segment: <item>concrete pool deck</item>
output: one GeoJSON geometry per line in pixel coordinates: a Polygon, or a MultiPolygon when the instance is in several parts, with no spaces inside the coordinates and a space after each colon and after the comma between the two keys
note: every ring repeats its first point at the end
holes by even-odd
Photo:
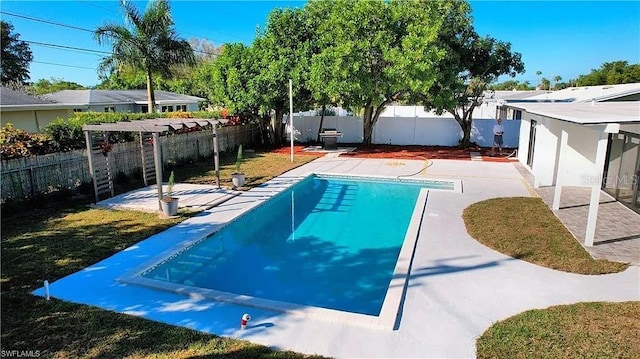
{"type": "MultiPolygon", "coordinates": [[[[621,301],[640,300],[640,267],[633,266],[621,273],[597,276],[570,274],[541,267],[503,255],[480,244],[467,234],[461,215],[464,208],[475,202],[494,197],[530,196],[530,187],[511,163],[503,163],[445,160],[434,160],[427,169],[424,161],[339,158],[323,157],[267,182],[264,186],[251,190],[130,247],[81,271],[50,284],[50,296],[72,302],[86,304],[218,335],[244,339],[274,348],[337,357],[475,357],[475,340],[493,323],[529,309],[587,301],[621,301]],[[211,232],[249,206],[254,206],[296,182],[310,172],[342,173],[355,175],[394,176],[418,173],[417,178],[462,179],[463,193],[430,191],[410,272],[397,330],[381,330],[211,301],[195,295],[189,297],[169,292],[117,283],[116,278],[179,242],[192,240],[211,232]],[[253,318],[246,330],[239,330],[240,317],[247,311],[253,318]]],[[[35,294],[43,295],[43,289],[38,289],[35,294]]]]}

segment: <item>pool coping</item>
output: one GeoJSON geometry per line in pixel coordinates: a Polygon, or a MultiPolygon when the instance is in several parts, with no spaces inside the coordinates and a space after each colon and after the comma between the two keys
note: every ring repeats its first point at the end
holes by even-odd
{"type": "MultiPolygon", "coordinates": [[[[391,176],[367,176],[349,175],[320,172],[312,172],[298,178],[293,182],[270,194],[243,207],[239,213],[228,220],[213,227],[211,231],[175,245],[128,271],[116,279],[118,283],[135,285],[167,291],[183,295],[198,295],[211,300],[245,306],[288,313],[305,317],[310,317],[333,322],[360,325],[365,327],[392,330],[397,329],[397,319],[401,313],[400,308],[405,292],[415,249],[419,235],[424,212],[426,208],[429,191],[441,191],[461,193],[461,180],[444,180],[448,182],[459,182],[453,189],[421,189],[417,198],[388,288],[384,298],[380,314],[376,316],[343,311],[338,310],[266,299],[226,292],[155,280],[140,276],[153,267],[172,258],[204,238],[213,234],[238,218],[248,213],[273,197],[285,191],[292,186],[314,175],[389,180],[399,180],[391,176]]],[[[410,182],[424,182],[435,181],[442,182],[443,180],[416,179],[410,182]]]]}

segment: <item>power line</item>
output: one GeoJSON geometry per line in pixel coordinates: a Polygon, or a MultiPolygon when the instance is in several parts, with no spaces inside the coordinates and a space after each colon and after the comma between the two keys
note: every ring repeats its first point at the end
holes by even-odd
{"type": "Polygon", "coordinates": [[[64,27],[68,28],[87,32],[94,33],[94,31],[92,30],[87,29],[74,26],[65,24],[58,23],[51,21],[27,16],[18,14],[11,13],[3,11],[0,11],[0,13],[29,20],[40,22],[53,25],[64,27]]]}
{"type": "Polygon", "coordinates": [[[120,15],[120,13],[116,11],[103,7],[96,5],[90,2],[78,0],[76,0],[80,3],[100,9],[101,9],[108,12],[113,13],[120,15]]]}
{"type": "Polygon", "coordinates": [[[96,68],[92,68],[79,66],[70,65],[54,63],[49,62],[37,61],[31,61],[34,63],[46,64],[51,65],[66,67],[83,69],[92,70],[96,71],[96,68]]]}
{"type": "Polygon", "coordinates": [[[79,52],[87,52],[93,55],[102,56],[104,56],[100,54],[104,54],[109,55],[112,53],[108,52],[88,49],[68,46],[40,42],[25,40],[21,40],[27,43],[42,46],[54,48],[62,50],[74,51],[79,52]]]}
{"type": "MultiPolygon", "coordinates": [[[[65,24],[55,22],[23,15],[11,13],[3,11],[0,11],[0,13],[8,15],[26,19],[28,20],[40,22],[52,25],[78,30],[93,33],[95,32],[92,30],[65,24]]],[[[193,51],[195,52],[213,56],[217,56],[219,54],[211,53],[199,50],[194,49],[193,51]]],[[[57,46],[55,45],[50,45],[51,46],[57,46]]],[[[93,51],[91,50],[85,50],[88,51],[93,51]]],[[[24,42],[29,42],[28,40],[24,42]]],[[[101,53],[107,53],[103,52],[101,53]]]]}

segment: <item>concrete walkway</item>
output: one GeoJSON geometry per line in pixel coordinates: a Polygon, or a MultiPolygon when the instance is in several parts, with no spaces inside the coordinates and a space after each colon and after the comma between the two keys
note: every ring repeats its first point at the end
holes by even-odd
{"type": "MultiPolygon", "coordinates": [[[[51,284],[51,296],[65,300],[86,304],[219,335],[244,339],[276,348],[337,357],[376,357],[469,358],[475,356],[475,341],[491,324],[529,309],[586,301],[640,301],[640,267],[633,266],[621,273],[597,276],[570,274],[541,267],[503,255],[482,245],[467,234],[461,215],[464,208],[475,202],[494,197],[529,196],[527,183],[511,163],[438,160],[419,176],[440,179],[462,179],[464,193],[430,191],[405,295],[399,314],[399,328],[393,331],[373,329],[210,301],[197,296],[189,297],[147,288],[118,284],[115,278],[153,256],[176,245],[207,234],[244,211],[289,186],[310,172],[322,172],[395,176],[421,172],[425,165],[424,161],[396,160],[348,159],[340,158],[320,158],[298,168],[169,229],[137,244],[99,263],[51,284]],[[254,317],[246,331],[239,330],[239,319],[245,311],[254,317]]],[[[40,289],[35,292],[41,296],[44,290],[40,289]]]]}
{"type": "MultiPolygon", "coordinates": [[[[182,183],[175,183],[172,196],[179,198],[179,208],[186,208],[195,211],[199,211],[211,208],[239,194],[240,192],[214,186],[182,183]]],[[[146,187],[118,195],[108,199],[96,203],[95,207],[111,209],[116,209],[133,210],[154,213],[159,211],[157,185],[151,185],[146,187]]],[[[166,190],[166,183],[163,184],[166,190]]]]}

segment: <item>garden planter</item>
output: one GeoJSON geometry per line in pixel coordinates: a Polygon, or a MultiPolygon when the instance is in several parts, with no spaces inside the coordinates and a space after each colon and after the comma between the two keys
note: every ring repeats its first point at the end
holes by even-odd
{"type": "Polygon", "coordinates": [[[232,176],[232,182],[234,187],[240,187],[244,186],[245,182],[245,174],[243,173],[233,173],[232,176]]]}
{"type": "Polygon", "coordinates": [[[175,197],[169,197],[165,196],[160,201],[163,214],[169,217],[172,217],[177,215],[178,209],[179,198],[175,197]]]}

